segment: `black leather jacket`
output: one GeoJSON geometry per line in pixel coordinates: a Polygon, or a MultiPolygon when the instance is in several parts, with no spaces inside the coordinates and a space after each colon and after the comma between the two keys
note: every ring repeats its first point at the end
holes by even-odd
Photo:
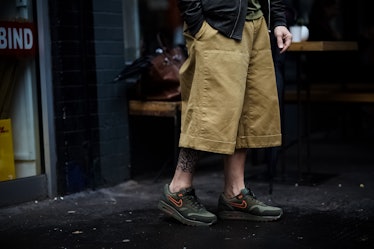
{"type": "MultiPolygon", "coordinates": [[[[204,20],[208,22],[211,26],[219,31],[226,36],[233,39],[241,40],[244,25],[247,12],[248,0],[178,0],[178,5],[184,20],[188,27],[190,34],[194,36],[200,29],[204,20]]],[[[285,6],[282,0],[259,0],[260,4],[270,30],[277,26],[286,26],[285,6]]]]}

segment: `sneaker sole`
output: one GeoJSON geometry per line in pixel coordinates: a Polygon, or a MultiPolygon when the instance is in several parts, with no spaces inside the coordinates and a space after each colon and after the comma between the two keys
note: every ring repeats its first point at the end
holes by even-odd
{"type": "Polygon", "coordinates": [[[193,220],[188,219],[183,216],[174,208],[172,206],[161,200],[158,204],[158,208],[166,214],[174,218],[183,224],[191,226],[209,226],[215,223],[216,221],[209,222],[209,223],[193,220]]]}
{"type": "Polygon", "coordinates": [[[238,220],[257,221],[266,221],[264,222],[270,221],[274,221],[280,219],[282,215],[282,213],[277,216],[262,216],[254,215],[237,211],[222,211],[218,213],[218,215],[220,219],[233,220],[238,220]]]}

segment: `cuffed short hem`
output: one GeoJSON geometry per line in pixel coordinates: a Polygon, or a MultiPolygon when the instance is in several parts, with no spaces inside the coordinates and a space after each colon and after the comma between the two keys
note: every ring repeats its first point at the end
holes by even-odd
{"type": "Polygon", "coordinates": [[[261,148],[274,147],[281,146],[282,142],[282,137],[281,133],[276,135],[258,136],[246,137],[242,137],[238,138],[238,140],[236,144],[236,149],[243,148],[261,148]]]}
{"type": "Polygon", "coordinates": [[[247,137],[238,138],[238,142],[226,142],[210,140],[198,137],[194,137],[183,133],[180,135],[179,146],[183,148],[189,148],[201,151],[222,154],[226,154],[230,155],[234,153],[235,149],[241,149],[245,148],[249,149],[254,148],[259,148],[276,147],[281,145],[281,134],[265,136],[247,137]]]}
{"type": "Polygon", "coordinates": [[[202,151],[215,153],[224,154],[233,154],[235,149],[235,141],[231,143],[227,142],[217,141],[206,139],[198,137],[194,137],[183,133],[180,135],[179,146],[185,148],[189,148],[202,151]]]}

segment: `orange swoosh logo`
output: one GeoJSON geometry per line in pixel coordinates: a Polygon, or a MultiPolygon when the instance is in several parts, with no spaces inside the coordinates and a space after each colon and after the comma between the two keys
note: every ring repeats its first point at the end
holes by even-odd
{"type": "Polygon", "coordinates": [[[173,198],[174,197],[168,196],[168,198],[175,206],[180,207],[181,207],[183,203],[182,199],[178,200],[178,201],[173,198]]]}
{"type": "Polygon", "coordinates": [[[230,205],[237,208],[244,209],[247,207],[247,202],[244,200],[243,199],[241,203],[239,203],[231,202],[230,205]]]}

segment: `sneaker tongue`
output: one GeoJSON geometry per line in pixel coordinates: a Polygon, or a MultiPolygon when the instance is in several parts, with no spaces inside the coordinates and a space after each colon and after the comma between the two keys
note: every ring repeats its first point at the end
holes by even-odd
{"type": "Polygon", "coordinates": [[[256,197],[252,191],[248,188],[245,188],[241,190],[241,193],[244,195],[249,195],[254,198],[256,199],[256,197]]]}
{"type": "Polygon", "coordinates": [[[194,194],[194,189],[192,187],[188,187],[190,188],[187,188],[183,190],[182,190],[184,194],[194,194]]]}
{"type": "Polygon", "coordinates": [[[246,195],[250,193],[249,189],[245,188],[241,190],[241,193],[244,195],[246,195]]]}

